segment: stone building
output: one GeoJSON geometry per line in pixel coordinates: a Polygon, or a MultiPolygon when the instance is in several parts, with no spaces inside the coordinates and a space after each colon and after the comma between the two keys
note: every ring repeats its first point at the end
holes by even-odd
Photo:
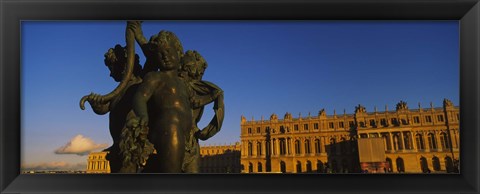
{"type": "Polygon", "coordinates": [[[228,145],[200,146],[200,156],[201,154],[200,163],[200,173],[241,173],[240,162],[240,143],[236,142],[235,144],[228,145]]]}
{"type": "Polygon", "coordinates": [[[429,172],[456,172],[459,159],[459,137],[460,133],[459,124],[459,107],[454,106],[451,101],[444,99],[442,107],[434,107],[431,103],[429,108],[422,108],[419,104],[417,109],[409,109],[406,102],[401,101],[396,106],[396,110],[390,111],[385,106],[385,111],[366,111],[365,107],[358,105],[353,114],[339,114],[327,115],[323,109],[315,116],[300,117],[294,118],[287,112],[281,120],[275,113],[271,115],[269,120],[248,120],[242,116],[241,121],[241,167],[243,173],[256,172],[283,172],[287,173],[324,172],[361,172],[357,142],[357,138],[383,138],[385,161],[388,167],[383,171],[416,173],[429,172]]]}
{"type": "Polygon", "coordinates": [[[105,158],[108,153],[109,152],[93,152],[88,155],[87,164],[87,168],[86,172],[89,173],[110,173],[110,166],[109,161],[105,158]]]}

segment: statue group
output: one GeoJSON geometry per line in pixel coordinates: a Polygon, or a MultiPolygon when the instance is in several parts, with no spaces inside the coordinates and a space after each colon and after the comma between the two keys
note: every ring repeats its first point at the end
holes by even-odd
{"type": "Polygon", "coordinates": [[[92,93],[83,97],[80,102],[81,109],[85,109],[84,103],[88,101],[94,112],[101,115],[109,113],[109,128],[113,141],[113,145],[106,149],[111,171],[113,173],[198,173],[200,155],[198,141],[208,139],[216,134],[221,128],[224,116],[223,90],[216,85],[202,79],[204,73],[207,67],[207,62],[197,51],[191,50],[184,52],[182,44],[174,33],[162,30],[147,41],[143,34],[140,21],[128,21],[126,32],[126,47],[117,45],[106,52],[104,62],[110,71],[110,75],[119,85],[111,93],[104,95],[92,93]],[[214,103],[213,108],[215,114],[207,126],[201,129],[197,126],[203,115],[205,105],[214,103]],[[133,49],[136,41],[139,45],[146,59],[145,64],[141,67],[139,57],[133,49]]]}

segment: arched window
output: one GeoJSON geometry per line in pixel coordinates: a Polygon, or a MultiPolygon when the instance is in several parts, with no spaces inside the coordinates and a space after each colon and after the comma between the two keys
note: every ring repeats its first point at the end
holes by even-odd
{"type": "Polygon", "coordinates": [[[299,140],[295,140],[295,152],[296,154],[300,154],[301,153],[300,148],[300,141],[299,140]]]}
{"type": "Polygon", "coordinates": [[[320,140],[318,139],[313,140],[315,141],[315,153],[317,153],[317,154],[321,152],[321,149],[320,140]]]}
{"type": "Polygon", "coordinates": [[[428,165],[427,159],[425,157],[421,157],[420,159],[420,163],[421,169],[423,173],[429,173],[430,171],[428,165]]]}
{"type": "Polygon", "coordinates": [[[253,147],[251,142],[249,142],[248,145],[248,155],[251,156],[253,155],[253,147]]]}
{"type": "Polygon", "coordinates": [[[437,143],[436,145],[435,135],[433,133],[429,133],[428,136],[429,149],[437,149],[437,143]]]}
{"type": "Polygon", "coordinates": [[[257,170],[258,172],[262,172],[262,163],[258,162],[257,167],[258,169],[257,170]]]}
{"type": "Polygon", "coordinates": [[[406,149],[412,149],[411,140],[410,138],[411,136],[410,132],[405,132],[407,133],[403,133],[404,139],[405,150],[406,149]]]}
{"type": "Polygon", "coordinates": [[[306,166],[306,172],[312,172],[312,165],[311,161],[307,161],[306,166]]]}
{"type": "Polygon", "coordinates": [[[441,170],[440,161],[438,157],[434,156],[432,159],[432,164],[433,168],[435,171],[439,171],[441,170]]]}
{"type": "Polygon", "coordinates": [[[251,163],[249,163],[249,171],[250,173],[253,172],[253,164],[251,163]]]}
{"type": "Polygon", "coordinates": [[[317,161],[317,165],[316,163],[317,168],[317,172],[319,173],[323,173],[324,171],[324,166],[322,161],[318,160],[317,161]]]}
{"type": "Polygon", "coordinates": [[[262,155],[262,146],[261,142],[257,142],[256,147],[257,145],[257,156],[258,156],[262,155]]]}
{"type": "Polygon", "coordinates": [[[383,134],[382,136],[384,141],[385,149],[388,150],[392,150],[392,149],[389,136],[387,135],[389,134],[383,134]]]}
{"type": "Polygon", "coordinates": [[[280,168],[282,173],[286,173],[286,165],[284,161],[281,161],[280,164],[280,168]]]}
{"type": "Polygon", "coordinates": [[[450,146],[448,135],[444,132],[443,131],[440,135],[442,149],[448,149],[452,148],[450,146]]]}
{"type": "Polygon", "coordinates": [[[453,161],[451,157],[447,156],[446,158],[445,156],[445,164],[447,173],[451,173],[454,172],[454,166],[453,161]]]}
{"type": "Polygon", "coordinates": [[[386,160],[388,166],[387,169],[388,172],[392,172],[393,171],[392,168],[393,168],[392,161],[391,159],[387,157],[386,160]]]}
{"type": "Polygon", "coordinates": [[[396,160],[397,166],[397,171],[400,172],[405,172],[404,162],[402,158],[398,157],[396,160]]]}
{"type": "Polygon", "coordinates": [[[417,134],[416,137],[416,141],[417,149],[421,150],[425,149],[424,145],[423,136],[421,134],[417,134]]]}
{"type": "Polygon", "coordinates": [[[297,173],[301,173],[302,172],[302,168],[300,160],[299,162],[298,160],[296,165],[297,173]]]}
{"type": "Polygon", "coordinates": [[[280,143],[280,155],[285,155],[286,153],[286,143],[284,138],[280,138],[282,139],[279,139],[280,143]]]}
{"type": "Polygon", "coordinates": [[[309,140],[305,140],[305,144],[304,142],[305,146],[305,154],[310,154],[311,153],[310,150],[310,141],[309,140]]]}
{"type": "Polygon", "coordinates": [[[394,141],[394,150],[401,150],[403,149],[402,144],[402,142],[400,138],[399,134],[395,134],[393,137],[394,141]]]}

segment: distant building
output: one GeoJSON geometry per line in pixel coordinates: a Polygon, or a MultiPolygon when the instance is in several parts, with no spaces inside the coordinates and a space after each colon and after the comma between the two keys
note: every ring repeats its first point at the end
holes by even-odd
{"type": "MultiPolygon", "coordinates": [[[[449,100],[445,99],[442,107],[434,107],[431,103],[429,108],[423,108],[419,105],[417,109],[408,109],[406,102],[400,101],[394,111],[389,111],[386,106],[384,111],[366,111],[365,107],[358,105],[354,114],[339,114],[327,115],[323,109],[315,116],[301,117],[294,118],[287,112],[281,120],[276,114],[272,114],[269,120],[248,120],[242,116],[241,121],[241,167],[243,173],[270,172],[299,173],[320,173],[331,172],[335,173],[352,172],[362,172],[359,159],[358,138],[383,138],[384,166],[386,172],[407,172],[411,173],[434,172],[458,172],[460,125],[459,107],[454,106],[449,100]]],[[[374,163],[365,163],[364,167],[370,166],[374,163]]]]}
{"type": "Polygon", "coordinates": [[[201,158],[200,161],[200,173],[241,173],[240,162],[240,143],[236,142],[235,144],[231,145],[223,145],[205,146],[201,146],[200,149],[201,158]]]}
{"type": "Polygon", "coordinates": [[[106,158],[106,155],[109,153],[107,152],[93,152],[89,154],[87,161],[87,168],[86,173],[110,173],[110,167],[109,162],[106,158]]]}

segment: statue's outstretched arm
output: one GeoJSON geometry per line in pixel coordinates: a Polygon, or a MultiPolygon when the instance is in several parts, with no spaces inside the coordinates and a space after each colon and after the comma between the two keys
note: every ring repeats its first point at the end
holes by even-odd
{"type": "Polygon", "coordinates": [[[223,93],[222,93],[215,99],[214,106],[215,115],[207,126],[201,130],[197,132],[196,137],[201,140],[206,140],[213,136],[220,131],[221,128],[223,123],[225,110],[224,109],[223,93]]]}

